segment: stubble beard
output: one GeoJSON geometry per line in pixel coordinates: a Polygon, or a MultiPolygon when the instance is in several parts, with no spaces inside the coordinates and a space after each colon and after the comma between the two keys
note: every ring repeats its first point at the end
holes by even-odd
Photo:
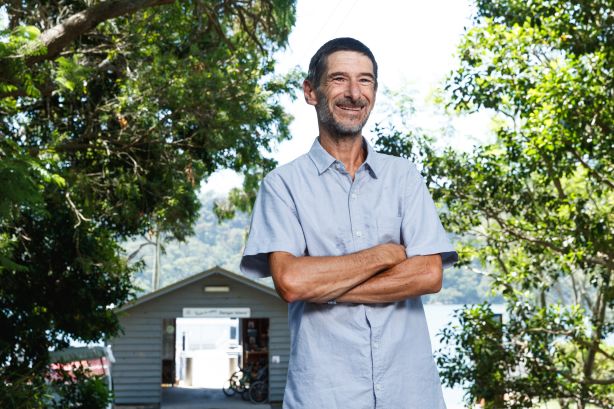
{"type": "MultiPolygon", "coordinates": [[[[319,90],[316,90],[317,102],[316,111],[319,122],[329,131],[331,136],[336,139],[347,139],[361,136],[361,132],[369,117],[370,111],[360,123],[353,125],[346,125],[336,120],[333,115],[328,106],[328,100],[325,94],[320,92],[319,90]]],[[[364,107],[369,104],[363,99],[357,101],[353,101],[346,98],[342,101],[335,101],[335,103],[341,102],[344,105],[354,107],[364,107]]]]}

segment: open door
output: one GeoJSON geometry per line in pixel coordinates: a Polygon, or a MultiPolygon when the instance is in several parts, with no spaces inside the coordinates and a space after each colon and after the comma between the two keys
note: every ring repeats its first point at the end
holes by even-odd
{"type": "Polygon", "coordinates": [[[163,319],[162,326],[163,335],[162,336],[162,384],[174,385],[176,380],[175,367],[175,347],[176,325],[176,318],[171,318],[169,319],[163,319]]]}
{"type": "Polygon", "coordinates": [[[250,367],[255,371],[260,367],[267,365],[268,361],[269,318],[242,318],[241,329],[244,362],[243,367],[250,367]]]}

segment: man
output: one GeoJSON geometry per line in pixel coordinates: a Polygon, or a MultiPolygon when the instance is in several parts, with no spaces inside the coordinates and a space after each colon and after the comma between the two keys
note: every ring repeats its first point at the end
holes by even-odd
{"type": "Polygon", "coordinates": [[[263,181],[254,208],[250,233],[241,265],[242,272],[254,276],[272,275],[278,294],[289,303],[289,322],[291,333],[291,353],[283,408],[296,409],[430,409],[445,408],[438,376],[434,363],[420,295],[440,291],[443,266],[453,263],[457,257],[443,230],[431,198],[416,168],[404,159],[376,153],[364,139],[361,132],[374,105],[377,87],[377,64],[371,51],[363,44],[351,38],[338,38],[325,43],[312,58],[307,79],[303,85],[306,102],[316,108],[319,134],[309,153],[271,172],[263,181]]]}

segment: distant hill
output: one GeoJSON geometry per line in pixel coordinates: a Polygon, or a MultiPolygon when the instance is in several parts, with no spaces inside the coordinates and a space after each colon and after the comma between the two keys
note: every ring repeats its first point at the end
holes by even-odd
{"type": "MultiPolygon", "coordinates": [[[[183,242],[171,241],[163,242],[163,252],[161,256],[161,274],[160,283],[162,287],[211,268],[217,265],[234,272],[239,272],[239,263],[249,225],[249,216],[239,212],[233,220],[219,223],[213,212],[214,201],[217,197],[211,192],[205,192],[200,195],[202,205],[199,218],[194,227],[194,235],[183,242]]],[[[149,245],[141,250],[135,260],[142,260],[145,268],[134,276],[134,283],[145,292],[151,291],[151,281],[154,256],[154,246],[149,245]]],[[[145,240],[141,238],[135,238],[123,244],[128,254],[137,249],[145,240]]]]}
{"type": "MultiPolygon", "coordinates": [[[[219,198],[211,192],[205,192],[200,195],[202,205],[199,218],[194,227],[194,235],[184,243],[175,241],[163,242],[164,251],[161,257],[161,287],[165,286],[211,268],[217,265],[231,271],[239,273],[239,264],[249,226],[250,219],[248,215],[239,212],[233,220],[219,223],[213,212],[214,201],[219,198]]],[[[449,304],[478,303],[488,298],[488,283],[483,276],[467,269],[458,269],[450,268],[444,272],[444,286],[440,293],[425,297],[425,302],[449,304]]],[[[134,275],[134,283],[140,288],[142,293],[151,291],[151,281],[154,256],[154,245],[141,248],[134,260],[143,262],[144,268],[134,275]]],[[[142,238],[135,238],[123,244],[128,255],[146,241],[142,238]]]]}

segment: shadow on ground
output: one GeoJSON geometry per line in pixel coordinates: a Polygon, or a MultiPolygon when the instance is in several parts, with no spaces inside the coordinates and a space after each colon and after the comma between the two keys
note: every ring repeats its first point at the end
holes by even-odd
{"type": "Polygon", "coordinates": [[[255,404],[248,401],[244,401],[239,394],[232,397],[228,397],[219,389],[196,388],[182,387],[166,387],[162,389],[162,398],[161,409],[262,409],[268,409],[272,407],[268,404],[255,404]]]}

